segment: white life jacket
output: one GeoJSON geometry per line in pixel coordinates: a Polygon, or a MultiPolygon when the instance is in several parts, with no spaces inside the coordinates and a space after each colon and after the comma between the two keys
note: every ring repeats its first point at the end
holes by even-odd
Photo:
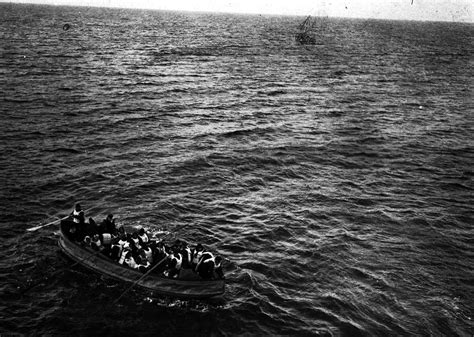
{"type": "Polygon", "coordinates": [[[147,249],[143,249],[144,252],[146,257],[147,261],[151,263],[152,261],[153,263],[153,253],[151,248],[149,246],[147,249]]]}
{"type": "Polygon", "coordinates": [[[149,242],[149,239],[147,234],[145,232],[143,235],[139,235],[139,239],[140,238],[142,242],[147,243],[149,242]]]}
{"type": "Polygon", "coordinates": [[[120,239],[118,242],[118,243],[122,248],[123,249],[128,249],[130,247],[130,243],[128,241],[120,239]]]}
{"type": "Polygon", "coordinates": [[[220,267],[221,267],[222,261],[217,264],[216,265],[215,259],[215,257],[213,260],[214,264],[214,268],[216,268],[216,269],[220,267]]]}
{"type": "Polygon", "coordinates": [[[130,267],[134,269],[138,268],[138,265],[133,257],[131,257],[127,259],[124,259],[125,264],[126,264],[130,267]]]}
{"type": "Polygon", "coordinates": [[[176,266],[174,267],[178,270],[180,270],[182,265],[182,256],[179,252],[177,258],[174,254],[173,257],[172,256],[171,260],[175,260],[176,262],[176,266]]]}
{"type": "Polygon", "coordinates": [[[140,249],[141,247],[139,243],[139,239],[137,237],[136,239],[132,237],[133,242],[134,242],[137,249],[140,249]]]}
{"type": "Polygon", "coordinates": [[[150,266],[150,262],[149,261],[145,261],[147,262],[145,263],[142,262],[139,266],[138,264],[137,268],[141,266],[145,268],[148,268],[150,266]]]}
{"type": "Polygon", "coordinates": [[[73,213],[73,222],[77,224],[81,223],[80,222],[80,214],[84,211],[76,211],[74,208],[73,213]]]}
{"type": "Polygon", "coordinates": [[[123,249],[121,253],[121,255],[118,263],[121,264],[123,264],[124,263],[126,254],[129,252],[129,249],[123,249]]]}
{"type": "Polygon", "coordinates": [[[192,262],[194,264],[198,264],[204,251],[196,251],[193,253],[192,262]]]}
{"type": "Polygon", "coordinates": [[[91,242],[91,240],[90,236],[85,236],[83,242],[85,244],[89,246],[90,246],[91,242]]]}
{"type": "Polygon", "coordinates": [[[201,260],[203,260],[198,263],[205,263],[210,261],[214,261],[215,258],[212,253],[208,252],[203,252],[202,256],[201,254],[201,260]]]}
{"type": "Polygon", "coordinates": [[[198,271],[201,264],[210,261],[214,261],[214,257],[212,253],[208,252],[202,252],[201,257],[200,255],[199,261],[196,266],[195,269],[195,271],[198,271]]]}
{"type": "Polygon", "coordinates": [[[190,261],[191,263],[191,258],[192,254],[191,249],[189,247],[185,247],[185,249],[184,249],[186,253],[187,257],[188,264],[190,261]]]}

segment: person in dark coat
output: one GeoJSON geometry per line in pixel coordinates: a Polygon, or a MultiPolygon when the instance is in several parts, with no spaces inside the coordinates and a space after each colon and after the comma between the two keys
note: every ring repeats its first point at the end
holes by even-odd
{"type": "Polygon", "coordinates": [[[115,235],[117,231],[115,223],[115,219],[113,218],[113,214],[109,214],[103,221],[101,226],[104,233],[109,233],[115,235]]]}
{"type": "Polygon", "coordinates": [[[170,252],[166,250],[164,243],[160,241],[153,248],[153,265],[158,264],[160,265],[155,269],[157,273],[161,273],[164,272],[167,267],[168,261],[167,261],[170,254],[170,252]]]}

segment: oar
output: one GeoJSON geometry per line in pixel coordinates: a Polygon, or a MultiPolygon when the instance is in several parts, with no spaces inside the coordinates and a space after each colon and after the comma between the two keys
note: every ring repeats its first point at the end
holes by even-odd
{"type": "Polygon", "coordinates": [[[167,256],[166,256],[161,260],[154,266],[148,271],[138,279],[128,288],[112,303],[115,304],[129,291],[133,288],[136,284],[147,276],[156,268],[169,257],[167,256]]]}
{"type": "MultiPolygon", "coordinates": [[[[60,221],[67,219],[69,216],[69,215],[51,222],[46,224],[40,225],[33,227],[27,229],[27,231],[31,231],[29,232],[35,231],[41,228],[52,225],[60,221]]],[[[85,212],[83,213],[92,209],[92,207],[88,209],[82,212],[85,212]]]]}

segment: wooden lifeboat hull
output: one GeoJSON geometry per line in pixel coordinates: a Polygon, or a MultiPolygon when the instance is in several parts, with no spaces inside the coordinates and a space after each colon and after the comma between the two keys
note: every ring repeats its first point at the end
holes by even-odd
{"type": "MultiPolygon", "coordinates": [[[[121,281],[132,284],[142,277],[144,274],[138,271],[119,264],[107,257],[88,247],[84,247],[77,243],[70,240],[63,231],[60,224],[60,231],[59,246],[64,253],[73,260],[90,269],[102,275],[121,281]]],[[[205,298],[222,295],[225,290],[225,281],[221,279],[215,280],[184,280],[168,278],[164,276],[152,273],[137,282],[136,286],[164,295],[182,298],[205,298]]]]}

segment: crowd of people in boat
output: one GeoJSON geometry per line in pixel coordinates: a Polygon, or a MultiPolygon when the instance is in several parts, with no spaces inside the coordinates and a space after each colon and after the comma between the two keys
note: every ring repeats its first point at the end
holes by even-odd
{"type": "Polygon", "coordinates": [[[192,248],[184,240],[177,240],[170,246],[162,240],[151,239],[149,234],[143,227],[131,233],[126,232],[123,226],[116,226],[114,217],[111,213],[101,222],[96,222],[92,217],[86,223],[84,211],[77,203],[68,220],[64,221],[69,238],[102,253],[118,263],[140,271],[144,273],[153,268],[153,272],[159,273],[171,278],[196,278],[196,274],[203,279],[224,278],[222,267],[222,258],[204,249],[201,243],[192,248]]]}

